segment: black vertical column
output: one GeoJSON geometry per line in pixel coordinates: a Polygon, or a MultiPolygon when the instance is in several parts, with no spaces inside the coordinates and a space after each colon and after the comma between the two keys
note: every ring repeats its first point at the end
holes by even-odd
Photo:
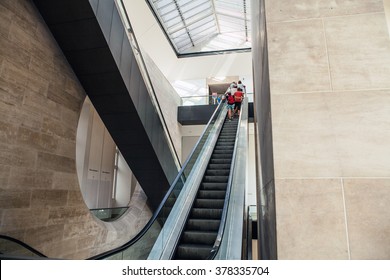
{"type": "Polygon", "coordinates": [[[273,153],[272,130],[271,108],[269,79],[268,58],[266,26],[264,0],[255,0],[251,2],[252,12],[252,53],[253,59],[254,103],[255,132],[256,142],[256,161],[257,165],[256,169],[257,177],[257,210],[258,222],[259,244],[259,252],[260,258],[266,260],[277,259],[276,211],[275,202],[275,189],[274,168],[273,153]]]}

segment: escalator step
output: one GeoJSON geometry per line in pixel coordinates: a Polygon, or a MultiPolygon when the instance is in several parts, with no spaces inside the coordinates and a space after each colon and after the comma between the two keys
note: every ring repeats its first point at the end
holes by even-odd
{"type": "Polygon", "coordinates": [[[228,153],[232,154],[234,150],[234,142],[232,143],[217,143],[218,146],[214,148],[212,155],[216,154],[221,154],[220,150],[221,151],[224,151],[224,153],[228,153]],[[216,152],[217,150],[217,153],[216,152]]]}
{"type": "Polygon", "coordinates": [[[230,164],[232,160],[231,158],[229,159],[219,159],[219,158],[217,159],[213,159],[211,158],[209,163],[214,164],[230,164]]]}
{"type": "Polygon", "coordinates": [[[207,190],[226,190],[227,184],[227,183],[209,182],[202,182],[200,188],[200,189],[207,190]]]}
{"type": "Polygon", "coordinates": [[[180,259],[185,260],[191,260],[189,259],[198,260],[206,260],[209,255],[212,249],[212,246],[208,245],[190,244],[183,244],[179,245],[176,252],[175,259],[180,260],[180,259]]]}
{"type": "Polygon", "coordinates": [[[198,198],[195,200],[194,207],[198,208],[217,209],[222,209],[224,205],[224,199],[202,199],[198,198]]]}
{"type": "Polygon", "coordinates": [[[210,231],[184,231],[183,233],[182,242],[188,244],[196,244],[213,245],[215,242],[217,236],[217,232],[213,231],[209,232],[210,231]]]}
{"type": "Polygon", "coordinates": [[[206,171],[206,175],[209,176],[229,176],[230,170],[231,169],[207,169],[206,171]]]}
{"type": "Polygon", "coordinates": [[[206,176],[208,175],[204,176],[203,181],[204,182],[218,182],[223,183],[228,181],[229,176],[206,176]]]}
{"type": "Polygon", "coordinates": [[[218,219],[194,219],[190,218],[187,222],[185,229],[185,230],[189,230],[196,231],[194,230],[207,231],[218,231],[220,223],[220,220],[218,219]]]}
{"type": "Polygon", "coordinates": [[[211,159],[230,159],[232,158],[232,154],[228,154],[224,153],[226,154],[212,154],[211,159]]]}
{"type": "Polygon", "coordinates": [[[233,147],[229,148],[231,147],[227,148],[222,148],[214,149],[213,154],[223,154],[228,153],[232,154],[233,152],[233,147]]]}
{"type": "Polygon", "coordinates": [[[207,168],[209,170],[218,169],[222,170],[220,169],[226,169],[230,170],[231,164],[209,164],[207,168]]]}
{"type": "Polygon", "coordinates": [[[218,143],[233,143],[236,141],[233,139],[218,139],[218,143]]]}
{"type": "Polygon", "coordinates": [[[222,209],[216,209],[198,208],[193,208],[191,211],[190,216],[191,218],[204,219],[220,219],[222,214],[222,209]]]}
{"type": "Polygon", "coordinates": [[[198,195],[197,197],[201,199],[224,199],[225,197],[226,192],[223,190],[199,190],[198,195]]]}

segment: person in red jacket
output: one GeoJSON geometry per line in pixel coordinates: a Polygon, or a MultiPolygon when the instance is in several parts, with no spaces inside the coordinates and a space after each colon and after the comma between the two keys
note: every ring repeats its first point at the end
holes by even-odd
{"type": "Polygon", "coordinates": [[[234,94],[235,101],[234,110],[234,114],[239,116],[241,107],[241,104],[244,97],[244,92],[243,94],[242,88],[239,87],[235,93],[234,94]]]}
{"type": "Polygon", "coordinates": [[[234,113],[235,99],[233,94],[230,93],[232,92],[227,92],[226,96],[226,100],[228,112],[228,118],[230,122],[233,119],[234,113]]]}

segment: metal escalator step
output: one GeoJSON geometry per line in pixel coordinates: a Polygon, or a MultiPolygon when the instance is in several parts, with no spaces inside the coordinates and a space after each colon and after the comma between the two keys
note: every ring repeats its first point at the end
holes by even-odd
{"type": "Polygon", "coordinates": [[[218,158],[211,158],[209,162],[209,163],[218,164],[230,164],[232,160],[231,158],[227,159],[229,158],[222,158],[224,159],[218,158]]]}
{"type": "Polygon", "coordinates": [[[231,164],[214,164],[210,163],[207,168],[207,170],[211,170],[215,169],[222,170],[230,170],[231,164]]]}
{"type": "Polygon", "coordinates": [[[222,214],[222,209],[217,209],[199,208],[193,208],[191,211],[190,216],[191,218],[198,219],[220,219],[222,214]]]}
{"type": "Polygon", "coordinates": [[[233,143],[236,141],[233,139],[218,139],[217,143],[220,143],[218,144],[223,143],[233,143]]]}
{"type": "Polygon", "coordinates": [[[178,246],[175,256],[175,259],[180,260],[180,259],[185,260],[206,260],[210,253],[212,249],[211,245],[188,244],[182,244],[178,246]]]}
{"type": "Polygon", "coordinates": [[[226,190],[227,184],[228,183],[211,182],[202,182],[200,188],[200,189],[207,190],[226,190]]]}
{"type": "Polygon", "coordinates": [[[222,190],[199,190],[198,195],[197,197],[200,199],[224,199],[225,197],[226,191],[222,190]]]}
{"type": "Polygon", "coordinates": [[[206,173],[207,176],[229,176],[230,172],[230,169],[207,169],[205,173],[206,173]]]}
{"type": "Polygon", "coordinates": [[[215,242],[217,236],[217,232],[215,231],[184,231],[183,234],[182,239],[182,243],[189,244],[197,244],[210,245],[212,246],[215,242]]]}
{"type": "Polygon", "coordinates": [[[224,205],[224,199],[206,199],[198,198],[195,200],[194,207],[199,208],[218,209],[222,209],[224,205]]]}
{"type": "Polygon", "coordinates": [[[210,176],[206,175],[205,177],[204,175],[203,182],[218,182],[223,183],[228,182],[228,180],[229,176],[210,176]]]}
{"type": "Polygon", "coordinates": [[[212,154],[211,159],[230,159],[232,158],[232,154],[229,154],[225,153],[223,154],[212,154]]]}
{"type": "Polygon", "coordinates": [[[197,230],[198,231],[218,231],[220,223],[220,220],[218,219],[194,219],[190,218],[190,220],[189,218],[185,227],[185,230],[189,230],[193,231],[197,230]]]}
{"type": "Polygon", "coordinates": [[[233,149],[234,151],[233,147],[229,147],[223,148],[217,147],[219,148],[215,148],[213,152],[213,154],[218,154],[233,153],[233,149]]]}

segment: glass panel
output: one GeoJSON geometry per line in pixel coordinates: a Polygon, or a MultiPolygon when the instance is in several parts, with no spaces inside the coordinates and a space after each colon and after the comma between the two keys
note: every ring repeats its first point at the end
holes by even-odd
{"type": "Polygon", "coordinates": [[[170,13],[175,12],[177,13],[177,9],[176,4],[175,6],[172,2],[172,4],[164,6],[162,6],[159,8],[157,8],[158,13],[161,15],[166,15],[170,13]]]}
{"type": "Polygon", "coordinates": [[[182,38],[180,38],[176,40],[175,41],[178,48],[184,48],[190,46],[192,46],[192,43],[187,34],[185,39],[184,36],[182,40],[182,38]]]}
{"type": "Polygon", "coordinates": [[[188,38],[188,36],[185,28],[184,28],[182,29],[181,29],[173,33],[171,33],[171,36],[173,40],[182,40],[184,38],[188,38]]]}
{"type": "Polygon", "coordinates": [[[182,9],[182,13],[184,18],[187,19],[195,15],[199,15],[200,17],[206,14],[209,14],[213,12],[209,10],[212,8],[210,3],[204,3],[198,6],[190,5],[189,5],[182,9]]]}
{"type": "Polygon", "coordinates": [[[128,207],[117,207],[115,208],[106,208],[94,209],[90,209],[91,214],[92,213],[98,218],[106,222],[111,222],[116,220],[122,216],[128,209],[128,207]]]}
{"type": "Polygon", "coordinates": [[[203,26],[203,25],[211,22],[215,26],[214,20],[212,16],[208,16],[208,17],[203,18],[190,24],[188,24],[188,26],[189,30],[193,30],[199,27],[203,26]]]}
{"type": "MultiPolygon", "coordinates": [[[[170,5],[174,5],[174,2],[171,0],[162,0],[158,1],[153,1],[151,4],[158,9],[163,8],[165,6],[170,5]]],[[[151,2],[150,0],[149,2],[151,2]]]]}
{"type": "Polygon", "coordinates": [[[183,22],[182,21],[181,17],[179,15],[176,17],[174,17],[166,21],[165,20],[166,27],[169,32],[171,32],[170,29],[175,28],[183,28],[185,27],[183,22]],[[174,26],[177,25],[179,26],[174,26]]]}

